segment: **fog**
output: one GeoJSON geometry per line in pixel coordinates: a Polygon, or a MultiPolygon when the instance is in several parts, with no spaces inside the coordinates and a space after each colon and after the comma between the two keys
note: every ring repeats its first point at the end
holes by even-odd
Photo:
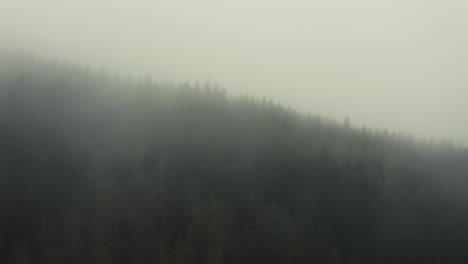
{"type": "Polygon", "coordinates": [[[468,5],[463,2],[398,0],[316,1],[212,1],[132,1],[0,0],[0,215],[0,264],[78,263],[99,264],[154,263],[224,263],[289,263],[468,263],[468,154],[467,91],[468,38],[465,15],[468,5]]]}
{"type": "Polygon", "coordinates": [[[353,1],[325,0],[308,1],[296,0],[271,1],[249,0],[225,1],[204,0],[194,1],[161,0],[157,1],[129,0],[114,1],[92,0],[53,0],[35,1],[1,0],[0,5],[0,49],[20,49],[44,58],[64,60],[89,66],[94,69],[104,68],[122,75],[139,75],[150,73],[156,80],[179,82],[209,81],[220,84],[233,96],[246,94],[269,98],[303,112],[310,112],[339,120],[349,116],[354,126],[362,125],[395,131],[405,131],[421,137],[452,140],[468,144],[468,106],[465,102],[468,97],[468,31],[467,2],[454,0],[357,0],[353,1]]]}

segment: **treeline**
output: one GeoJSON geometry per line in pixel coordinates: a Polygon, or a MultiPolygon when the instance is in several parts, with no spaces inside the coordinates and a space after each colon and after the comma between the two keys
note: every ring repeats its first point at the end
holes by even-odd
{"type": "Polygon", "coordinates": [[[273,102],[246,97],[228,98],[224,90],[208,85],[160,84],[147,77],[136,80],[105,73],[92,73],[84,67],[55,62],[46,63],[25,55],[2,55],[0,62],[0,263],[12,264],[43,263],[97,263],[230,263],[468,263],[468,149],[450,144],[417,140],[410,136],[354,127],[349,122],[341,123],[311,115],[299,114],[273,102]]]}

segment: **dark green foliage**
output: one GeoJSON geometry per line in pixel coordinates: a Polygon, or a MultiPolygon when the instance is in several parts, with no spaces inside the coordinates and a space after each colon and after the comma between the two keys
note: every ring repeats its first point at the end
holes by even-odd
{"type": "Polygon", "coordinates": [[[298,114],[273,103],[245,97],[230,99],[218,87],[159,84],[147,77],[137,81],[120,79],[106,73],[92,74],[80,67],[55,63],[41,63],[29,57],[3,55],[0,68],[0,263],[231,263],[468,263],[468,150],[448,144],[420,142],[408,136],[354,128],[348,119],[342,124],[315,116],[298,114]]]}

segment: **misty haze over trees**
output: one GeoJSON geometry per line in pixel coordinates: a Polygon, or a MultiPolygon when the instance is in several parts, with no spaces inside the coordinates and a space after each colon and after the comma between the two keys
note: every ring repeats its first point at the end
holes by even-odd
{"type": "Polygon", "coordinates": [[[124,78],[103,72],[92,73],[84,67],[62,63],[42,62],[26,55],[1,55],[0,68],[0,263],[14,264],[41,263],[240,263],[468,263],[468,149],[451,144],[418,140],[408,135],[352,127],[351,121],[339,122],[308,114],[301,114],[270,101],[247,97],[229,98],[224,90],[207,84],[161,84],[148,77],[138,79],[124,78]]]}

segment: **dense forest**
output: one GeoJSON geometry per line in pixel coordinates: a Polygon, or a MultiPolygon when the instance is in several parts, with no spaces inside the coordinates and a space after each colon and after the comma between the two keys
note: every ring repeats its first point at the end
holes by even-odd
{"type": "Polygon", "coordinates": [[[222,89],[211,85],[158,83],[149,76],[141,78],[124,78],[103,71],[95,72],[81,66],[58,62],[46,62],[27,55],[3,54],[0,60],[0,263],[10,264],[153,263],[270,263],[468,263],[468,151],[465,147],[445,142],[418,139],[406,134],[356,127],[347,119],[343,122],[301,113],[273,102],[244,96],[232,98],[222,89]]]}

